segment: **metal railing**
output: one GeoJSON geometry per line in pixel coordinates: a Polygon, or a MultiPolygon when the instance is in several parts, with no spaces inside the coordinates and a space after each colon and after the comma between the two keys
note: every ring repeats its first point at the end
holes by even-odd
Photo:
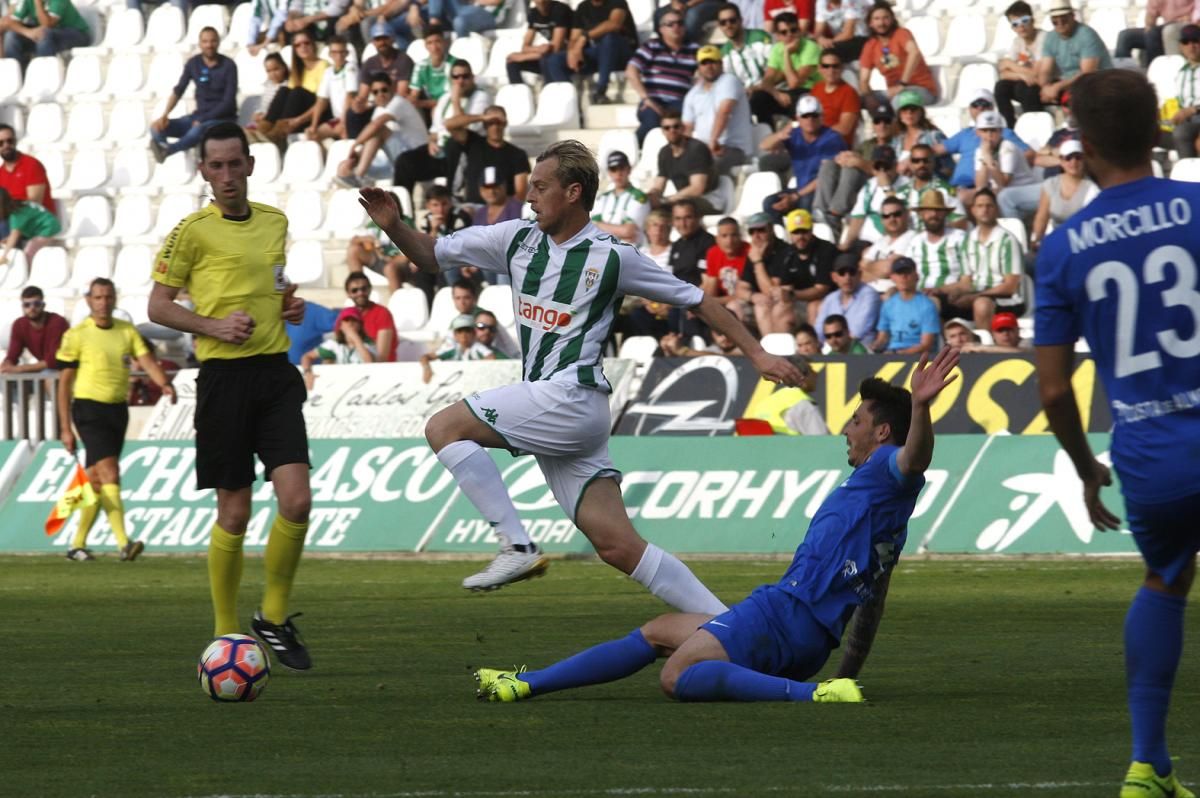
{"type": "Polygon", "coordinates": [[[47,370],[41,372],[13,374],[0,374],[0,394],[2,409],[0,416],[0,440],[27,440],[35,443],[47,440],[58,440],[59,428],[56,401],[59,376],[57,371],[47,370]]]}

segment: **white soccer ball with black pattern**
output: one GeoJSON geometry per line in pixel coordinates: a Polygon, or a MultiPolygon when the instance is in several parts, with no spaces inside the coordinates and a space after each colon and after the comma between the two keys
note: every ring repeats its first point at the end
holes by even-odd
{"type": "Polygon", "coordinates": [[[270,664],[267,652],[255,638],[241,634],[229,634],[217,638],[211,642],[201,655],[197,669],[200,686],[213,700],[223,702],[242,702],[253,701],[259,696],[269,680],[270,664]]]}

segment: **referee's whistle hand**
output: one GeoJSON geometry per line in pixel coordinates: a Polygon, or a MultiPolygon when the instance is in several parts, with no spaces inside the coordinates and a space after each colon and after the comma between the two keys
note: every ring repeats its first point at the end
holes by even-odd
{"type": "Polygon", "coordinates": [[[223,319],[216,320],[209,335],[225,343],[240,344],[244,343],[252,336],[255,326],[254,319],[244,311],[238,310],[223,319]]]}

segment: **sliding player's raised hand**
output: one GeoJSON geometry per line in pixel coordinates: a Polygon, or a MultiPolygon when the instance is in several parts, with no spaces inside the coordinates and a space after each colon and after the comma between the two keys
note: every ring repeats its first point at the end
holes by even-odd
{"type": "Polygon", "coordinates": [[[953,373],[959,362],[959,353],[956,348],[945,346],[930,363],[927,352],[923,354],[912,376],[911,383],[911,394],[915,403],[928,404],[947,386],[959,376],[953,373]]]}

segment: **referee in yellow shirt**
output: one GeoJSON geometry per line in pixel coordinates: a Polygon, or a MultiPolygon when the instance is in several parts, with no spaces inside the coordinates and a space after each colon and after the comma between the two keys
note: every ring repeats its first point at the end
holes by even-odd
{"type": "Polygon", "coordinates": [[[284,321],[299,323],[305,306],[284,277],[287,219],[279,209],[247,200],[247,181],[255,166],[244,130],[234,123],[221,123],[206,130],[199,146],[199,170],[211,188],[213,203],[183,219],[169,235],[155,261],[148,314],[153,322],[196,335],[196,356],[200,360],[195,417],[197,487],[216,489],[218,510],[208,550],[208,568],[217,636],[242,632],[235,605],[243,567],[243,540],[250,516],[256,454],[274,488],[278,506],[265,552],[265,588],[260,609],[254,615],[250,626],[285,667],[306,671],[312,662],[288,611],[289,597],[305,540],[311,506],[308,443],[302,409],[307,393],[300,372],[286,360],[289,344],[284,321]],[[195,304],[194,313],[173,301],[186,288],[195,304]]]}
{"type": "Polygon", "coordinates": [[[118,544],[122,561],[132,561],[144,550],[144,542],[128,540],[120,491],[119,459],[128,426],[129,359],[135,360],[174,402],[175,393],[166,375],[132,323],[112,317],[117,295],[113,282],[106,278],[96,278],[90,285],[85,298],[91,313],[84,321],[67,331],[62,340],[56,358],[61,373],[58,390],[58,409],[62,443],[73,456],[76,450],[76,438],[71,422],[86,447],[85,469],[100,502],[84,507],[67,558],[74,561],[94,560],[93,554],[86,547],[86,539],[100,508],[104,509],[118,544]]]}

